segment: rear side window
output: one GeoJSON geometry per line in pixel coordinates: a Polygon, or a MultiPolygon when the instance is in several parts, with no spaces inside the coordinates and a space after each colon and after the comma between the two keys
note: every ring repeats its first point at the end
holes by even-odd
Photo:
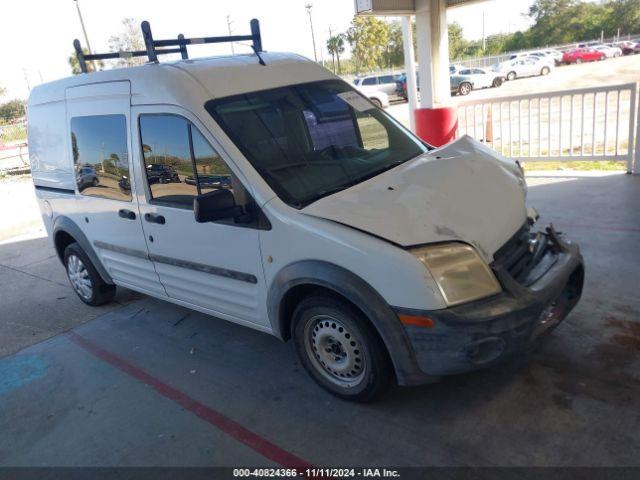
{"type": "Polygon", "coordinates": [[[366,78],[362,81],[362,85],[376,85],[377,83],[377,78],[375,77],[368,77],[370,78],[366,78]]]}
{"type": "Polygon", "coordinates": [[[197,195],[217,189],[232,189],[231,171],[218,154],[197,129],[185,117],[169,114],[151,114],[139,116],[140,134],[147,181],[153,201],[171,206],[193,209],[193,200],[197,195]]]}
{"type": "Polygon", "coordinates": [[[127,138],[126,117],[122,115],[102,115],[94,116],[73,117],[70,122],[72,154],[78,191],[83,195],[106,198],[116,200],[131,201],[131,193],[127,138]]]}
{"type": "Polygon", "coordinates": [[[379,83],[382,84],[394,83],[395,81],[393,75],[388,75],[379,77],[379,83]]]}

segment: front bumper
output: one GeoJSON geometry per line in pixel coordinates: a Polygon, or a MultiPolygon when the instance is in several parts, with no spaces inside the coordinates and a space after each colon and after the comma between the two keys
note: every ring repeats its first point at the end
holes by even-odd
{"type": "Polygon", "coordinates": [[[474,302],[437,311],[407,311],[403,309],[395,309],[397,313],[430,317],[434,322],[433,328],[405,325],[406,332],[414,351],[415,358],[422,375],[434,377],[471,371],[491,365],[516,354],[525,353],[563,320],[577,303],[581,295],[584,277],[584,266],[582,256],[577,245],[562,239],[551,226],[545,234],[549,251],[538,262],[544,270],[533,283],[526,285],[514,278],[506,268],[497,263],[491,265],[503,288],[501,294],[474,302]]]}

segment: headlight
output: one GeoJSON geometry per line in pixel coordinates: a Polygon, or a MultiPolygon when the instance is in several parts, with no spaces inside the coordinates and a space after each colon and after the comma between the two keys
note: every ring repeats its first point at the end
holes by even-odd
{"type": "Polygon", "coordinates": [[[409,251],[418,257],[431,273],[441,292],[447,305],[452,306],[496,294],[502,291],[501,287],[490,268],[479,256],[474,248],[462,243],[448,243],[414,248],[409,251]]]}

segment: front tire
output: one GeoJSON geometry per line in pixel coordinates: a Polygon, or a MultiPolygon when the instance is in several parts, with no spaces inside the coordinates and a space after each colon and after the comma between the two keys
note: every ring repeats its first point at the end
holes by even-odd
{"type": "Polygon", "coordinates": [[[576,64],[580,64],[582,63],[582,59],[581,58],[577,58],[575,61],[576,64]]]}
{"type": "Polygon", "coordinates": [[[541,75],[544,76],[548,75],[550,72],[550,71],[549,67],[546,67],[546,66],[541,69],[541,75]]]}
{"type": "Polygon", "coordinates": [[[377,108],[382,109],[383,107],[382,103],[379,99],[375,98],[370,98],[371,101],[377,108]]]}
{"type": "Polygon", "coordinates": [[[334,395],[347,400],[365,402],[373,400],[386,390],[391,378],[391,366],[384,345],[367,320],[360,312],[344,300],[327,294],[319,293],[304,298],[295,309],[292,320],[292,335],[300,361],[311,376],[319,385],[334,395]]]}
{"type": "Polygon", "coordinates": [[[85,303],[92,306],[98,306],[106,303],[112,300],[116,292],[116,287],[104,282],[98,273],[91,261],[81,247],[76,243],[72,243],[66,247],[64,254],[64,263],[70,283],[72,287],[80,299],[85,303]]]}
{"type": "Polygon", "coordinates": [[[499,77],[497,77],[493,80],[492,85],[492,87],[496,88],[501,86],[503,83],[503,78],[499,77]]]}
{"type": "Polygon", "coordinates": [[[512,81],[516,79],[517,77],[517,75],[515,71],[512,71],[507,74],[507,80],[512,81]]]}

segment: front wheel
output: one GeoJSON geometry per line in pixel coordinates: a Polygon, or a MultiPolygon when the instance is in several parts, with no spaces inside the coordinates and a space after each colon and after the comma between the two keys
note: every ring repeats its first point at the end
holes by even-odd
{"type": "Polygon", "coordinates": [[[580,64],[582,63],[582,59],[581,58],[577,58],[575,61],[576,64],[580,64]]]}
{"type": "Polygon", "coordinates": [[[77,243],[72,243],[64,250],[64,264],[66,268],[67,274],[72,287],[80,299],[85,303],[92,306],[98,306],[106,303],[112,300],[115,295],[116,286],[105,283],[100,276],[89,258],[77,243]]]}
{"type": "Polygon", "coordinates": [[[348,400],[364,402],[373,400],[387,389],[391,378],[391,367],[384,345],[364,316],[347,302],[331,295],[319,293],[304,298],[294,311],[292,321],[292,334],[298,355],[304,367],[317,383],[334,395],[348,400]]]}
{"type": "Polygon", "coordinates": [[[512,71],[507,74],[507,79],[510,81],[512,81],[516,79],[517,75],[515,71],[512,71]]]}
{"type": "Polygon", "coordinates": [[[550,71],[549,67],[546,67],[546,66],[541,69],[541,75],[545,76],[546,75],[550,73],[550,71]]]}
{"type": "Polygon", "coordinates": [[[464,96],[469,94],[472,90],[472,86],[471,84],[467,82],[463,82],[458,88],[458,92],[459,94],[464,96]]]}
{"type": "Polygon", "coordinates": [[[497,77],[493,80],[492,85],[492,87],[496,88],[501,86],[503,83],[503,78],[499,77],[497,77]]]}

